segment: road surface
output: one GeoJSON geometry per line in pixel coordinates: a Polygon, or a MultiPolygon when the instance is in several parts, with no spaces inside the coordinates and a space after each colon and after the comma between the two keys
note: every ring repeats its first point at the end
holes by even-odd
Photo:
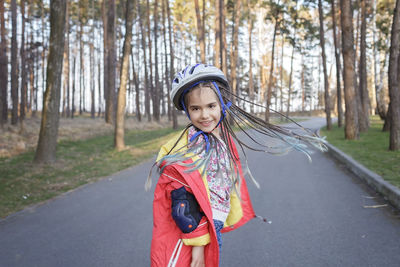
{"type": "MultiPolygon", "coordinates": [[[[259,190],[248,180],[249,189],[256,213],[271,220],[271,224],[254,219],[236,231],[223,235],[222,266],[400,266],[400,214],[389,206],[380,208],[373,207],[387,203],[327,155],[320,152],[314,152],[312,164],[299,151],[283,156],[272,156],[248,151],[249,164],[253,174],[261,185],[259,190]]],[[[149,253],[152,225],[152,192],[144,192],[143,187],[152,160],[108,177],[98,182],[84,186],[45,203],[25,210],[0,221],[0,267],[29,266],[47,267],[92,266],[122,267],[127,266],[150,266],[149,253]]],[[[324,124],[324,119],[317,118],[303,123],[307,127],[318,128],[324,124]]]]}

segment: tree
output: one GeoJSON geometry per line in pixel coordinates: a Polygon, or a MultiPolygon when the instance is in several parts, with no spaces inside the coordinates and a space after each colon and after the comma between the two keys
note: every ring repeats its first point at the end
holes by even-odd
{"type": "Polygon", "coordinates": [[[341,65],[339,51],[338,37],[336,31],[337,28],[336,23],[336,9],[335,0],[331,0],[331,4],[332,24],[332,28],[334,43],[335,56],[336,70],[336,77],[337,95],[337,99],[338,121],[338,127],[342,127],[343,121],[342,97],[341,82],[340,71],[341,73],[341,65]]]}
{"type": "MultiPolygon", "coordinates": [[[[149,71],[150,69],[148,83],[150,87],[149,88],[152,102],[153,110],[153,115],[156,120],[157,120],[157,115],[158,111],[157,110],[158,108],[157,97],[155,93],[155,89],[153,85],[153,71],[152,50],[151,32],[150,19],[150,7],[149,0],[146,0],[146,20],[147,36],[148,56],[149,54],[148,60],[149,66],[148,64],[149,71]]],[[[149,121],[151,121],[151,118],[149,114],[149,121]]],[[[150,115],[150,110],[149,113],[150,115]]]]}
{"type": "Polygon", "coordinates": [[[343,70],[343,75],[345,98],[345,138],[351,140],[358,139],[359,137],[358,115],[357,104],[357,95],[355,85],[356,83],[355,78],[355,53],[354,48],[353,25],[353,14],[351,4],[351,2],[347,0],[340,0],[341,10],[342,41],[342,53],[344,69],[343,70]]]}
{"type": "MultiPolygon", "coordinates": [[[[251,0],[247,0],[248,21],[248,33],[249,37],[248,41],[249,51],[249,94],[250,100],[253,104],[254,98],[254,89],[253,74],[252,65],[253,67],[252,47],[252,40],[253,32],[254,20],[251,14],[252,7],[251,2],[251,0]]],[[[250,107],[250,112],[254,114],[254,106],[252,103],[250,107]]]]}
{"type": "MultiPolygon", "coordinates": [[[[168,24],[169,45],[170,51],[170,81],[172,81],[174,77],[174,52],[172,36],[172,29],[170,9],[169,5],[169,1],[165,0],[167,10],[168,24]]],[[[178,127],[177,117],[176,113],[175,108],[172,108],[173,125],[173,129],[177,129],[178,127]]]]}
{"type": "Polygon", "coordinates": [[[215,0],[215,22],[214,26],[215,30],[215,34],[214,53],[214,64],[217,68],[221,68],[222,67],[221,58],[222,60],[221,44],[221,40],[222,38],[221,33],[222,29],[221,20],[221,0],[215,0]]]}
{"type": "Polygon", "coordinates": [[[65,28],[66,34],[64,46],[64,56],[63,60],[64,64],[63,71],[63,97],[62,112],[62,116],[64,116],[69,117],[70,113],[70,105],[69,100],[70,102],[69,91],[70,87],[69,86],[69,37],[69,1],[67,1],[66,14],[66,24],[65,28]]]}
{"type": "Polygon", "coordinates": [[[76,109],[75,105],[75,101],[76,83],[76,78],[75,80],[76,74],[76,56],[74,52],[73,58],[72,75],[73,73],[72,82],[73,80],[72,87],[72,92],[71,109],[71,118],[74,118],[75,111],[76,109]]]}
{"type": "Polygon", "coordinates": [[[237,73],[236,75],[238,56],[238,52],[239,48],[238,41],[239,28],[240,20],[241,8],[242,10],[241,0],[239,0],[235,2],[234,11],[234,20],[232,30],[233,28],[232,36],[233,42],[233,46],[231,52],[231,68],[230,75],[232,86],[233,95],[234,94],[238,94],[237,89],[237,73]]]}
{"type": "MultiPolygon", "coordinates": [[[[41,57],[42,61],[41,65],[42,71],[41,69],[42,75],[41,79],[42,81],[42,88],[43,92],[45,91],[46,71],[46,58],[47,46],[46,25],[46,12],[45,8],[44,1],[39,1],[40,8],[41,24],[41,35],[42,41],[41,45],[42,45],[41,57]]],[[[38,101],[38,96],[36,100],[38,101]]],[[[37,109],[38,105],[36,105],[37,109]]]]}
{"type": "Polygon", "coordinates": [[[94,12],[95,14],[94,5],[94,1],[91,1],[91,8],[90,6],[91,18],[92,18],[91,22],[90,45],[89,43],[90,53],[90,82],[91,102],[91,118],[94,119],[95,117],[95,76],[94,55],[94,44],[95,40],[94,36],[95,28],[95,19],[94,12]]]}
{"type": "Polygon", "coordinates": [[[144,19],[142,14],[140,5],[140,1],[138,0],[137,3],[137,8],[139,15],[139,23],[141,34],[141,44],[143,52],[143,59],[145,75],[145,110],[148,121],[149,122],[151,121],[150,104],[150,92],[149,83],[148,70],[147,63],[146,42],[146,35],[143,23],[144,19]]]}
{"type": "Polygon", "coordinates": [[[320,23],[319,27],[320,31],[319,30],[320,36],[320,44],[322,52],[321,51],[323,65],[324,81],[325,110],[326,116],[327,126],[327,130],[331,130],[332,126],[331,115],[330,101],[329,90],[329,82],[327,72],[326,58],[325,47],[325,41],[324,20],[324,15],[322,7],[322,0],[318,0],[319,21],[320,23]]]}
{"type": "Polygon", "coordinates": [[[375,91],[377,106],[377,112],[381,119],[385,121],[382,131],[389,131],[389,119],[387,115],[388,111],[388,103],[389,99],[388,94],[388,83],[385,81],[387,72],[386,72],[389,56],[390,48],[390,32],[392,24],[393,14],[395,3],[393,0],[375,0],[374,4],[374,21],[375,19],[374,27],[375,31],[374,51],[375,71],[376,75],[375,84],[375,91]]]}
{"type": "MultiPolygon", "coordinates": [[[[32,114],[33,112],[32,108],[33,104],[33,100],[35,92],[35,61],[37,53],[37,46],[34,42],[33,30],[34,28],[32,21],[32,19],[30,19],[30,30],[28,46],[28,52],[27,63],[28,67],[29,83],[29,87],[30,94],[27,103],[27,113],[28,113],[32,114]]],[[[33,8],[32,1],[34,0],[29,0],[28,11],[28,18],[31,18],[31,16],[33,12],[33,8]]]]}
{"type": "Polygon", "coordinates": [[[103,93],[105,104],[105,118],[107,121],[107,112],[109,109],[107,100],[108,98],[107,81],[108,83],[108,71],[107,73],[108,68],[107,64],[108,60],[108,56],[107,41],[108,37],[107,36],[107,24],[108,26],[107,19],[107,0],[102,0],[101,7],[102,22],[103,30],[103,93]]]}
{"type": "Polygon", "coordinates": [[[267,18],[274,21],[274,28],[272,46],[270,65],[268,82],[267,93],[266,103],[265,120],[267,122],[269,122],[270,116],[270,108],[272,93],[272,88],[274,68],[275,48],[276,35],[282,21],[282,7],[279,3],[277,4],[271,1],[270,3],[269,1],[271,12],[270,16],[267,18]]]}
{"type": "Polygon", "coordinates": [[[359,79],[359,98],[361,110],[362,112],[359,113],[359,123],[360,131],[363,132],[367,131],[369,127],[369,98],[367,82],[367,73],[366,66],[367,62],[366,57],[366,18],[367,14],[366,7],[366,0],[360,0],[361,6],[361,19],[360,40],[360,44],[359,79]]]}
{"type": "Polygon", "coordinates": [[[115,115],[115,107],[114,103],[115,99],[115,84],[116,70],[115,66],[116,62],[115,41],[115,0],[107,0],[107,24],[105,37],[106,39],[106,61],[104,73],[107,73],[107,80],[105,80],[104,89],[106,97],[106,112],[105,119],[107,123],[112,124],[114,123],[115,115]]]}
{"type": "Polygon", "coordinates": [[[138,78],[135,68],[135,65],[133,56],[133,52],[131,52],[131,58],[132,70],[133,78],[135,86],[136,98],[135,96],[136,112],[136,116],[139,122],[141,122],[142,121],[140,103],[140,90],[138,78]]]}
{"type": "Polygon", "coordinates": [[[79,82],[79,113],[81,116],[85,109],[85,66],[85,61],[83,53],[84,53],[85,45],[83,41],[84,28],[83,30],[83,28],[87,21],[85,17],[84,10],[85,1],[79,1],[78,4],[78,10],[79,32],[78,36],[79,42],[79,55],[80,61],[79,82]]]}
{"type": "Polygon", "coordinates": [[[21,0],[20,2],[21,16],[21,45],[20,49],[21,63],[21,88],[20,92],[21,92],[20,114],[21,131],[23,131],[23,121],[25,118],[26,113],[27,93],[27,68],[26,64],[25,47],[25,0],[21,0]]]}
{"type": "Polygon", "coordinates": [[[121,151],[125,148],[124,137],[124,120],[126,104],[126,90],[127,84],[129,80],[129,58],[131,51],[132,29],[134,14],[134,0],[127,0],[126,3],[125,38],[123,48],[123,55],[120,74],[120,86],[118,94],[117,105],[116,121],[115,125],[114,144],[117,151],[121,151]]]}
{"type": "Polygon", "coordinates": [[[56,161],[56,152],[58,132],[59,120],[60,92],[61,86],[61,78],[63,62],[63,56],[65,36],[66,1],[67,0],[53,0],[50,4],[50,25],[51,29],[50,34],[50,42],[48,59],[47,72],[46,89],[43,101],[43,106],[41,124],[38,143],[34,159],[36,163],[50,163],[56,161]]]}
{"type": "Polygon", "coordinates": [[[222,70],[227,77],[228,75],[227,54],[226,35],[226,9],[225,2],[224,0],[220,0],[220,30],[221,36],[220,40],[221,58],[222,70]]]}
{"type": "MultiPolygon", "coordinates": [[[[196,17],[197,27],[197,32],[198,40],[200,48],[200,58],[202,63],[206,63],[205,44],[205,37],[204,26],[203,28],[204,22],[201,18],[200,13],[199,1],[198,0],[194,0],[195,4],[196,17]]],[[[203,0],[203,9],[204,11],[205,4],[205,0],[203,0]]],[[[204,20],[204,16],[203,19],[204,20]]]]}
{"type": "Polygon", "coordinates": [[[216,0],[215,19],[215,41],[214,48],[215,52],[214,57],[214,65],[222,70],[227,77],[228,75],[227,66],[226,31],[225,21],[226,9],[225,5],[224,0],[216,0]]]}
{"type": "Polygon", "coordinates": [[[160,96],[162,99],[162,90],[160,89],[159,82],[159,75],[158,68],[159,70],[158,59],[158,26],[159,28],[158,21],[158,0],[154,0],[154,40],[155,72],[155,79],[154,98],[155,108],[153,109],[154,115],[155,120],[158,122],[160,121],[160,96]]]}
{"type": "Polygon", "coordinates": [[[18,104],[19,106],[18,81],[19,74],[18,67],[18,58],[17,51],[18,53],[17,32],[17,13],[16,0],[11,0],[12,24],[12,29],[11,52],[11,89],[12,107],[12,111],[11,124],[15,125],[18,121],[18,104]]]}
{"type": "MultiPolygon", "coordinates": [[[[301,43],[300,38],[297,37],[298,30],[302,25],[298,22],[300,13],[298,9],[298,5],[297,0],[296,0],[294,5],[289,7],[288,12],[290,16],[290,18],[292,33],[293,34],[289,35],[288,39],[292,47],[291,57],[290,62],[290,69],[288,85],[288,90],[287,105],[286,116],[289,117],[290,108],[291,104],[292,88],[292,84],[294,56],[296,48],[301,52],[302,57],[303,57],[303,53],[301,51],[301,43]]],[[[307,22],[306,18],[302,21],[307,22]]],[[[310,30],[308,31],[311,31],[311,27],[310,30]]]]}
{"type": "Polygon", "coordinates": [[[7,50],[6,30],[5,28],[4,5],[5,0],[0,0],[0,36],[1,40],[0,47],[0,122],[1,128],[7,120],[7,113],[8,107],[7,109],[8,104],[7,97],[8,73],[7,66],[8,65],[7,50]]]}
{"type": "Polygon", "coordinates": [[[165,69],[164,80],[165,78],[165,83],[167,86],[167,108],[168,120],[170,121],[172,120],[171,113],[173,107],[171,105],[170,95],[171,89],[171,85],[169,72],[168,59],[167,44],[168,46],[167,37],[167,33],[166,16],[166,12],[165,1],[161,0],[162,2],[162,22],[163,28],[164,46],[164,53],[165,61],[164,65],[165,69]]]}
{"type": "Polygon", "coordinates": [[[390,124],[390,140],[389,149],[394,151],[400,149],[400,88],[399,79],[400,69],[399,62],[400,58],[399,54],[400,44],[400,0],[396,0],[396,4],[394,12],[391,35],[390,55],[389,62],[389,93],[390,99],[389,110],[391,119],[390,124]]]}

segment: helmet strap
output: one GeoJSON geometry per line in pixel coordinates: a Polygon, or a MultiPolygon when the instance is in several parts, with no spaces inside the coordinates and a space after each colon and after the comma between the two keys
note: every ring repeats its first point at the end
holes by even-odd
{"type": "MultiPolygon", "coordinates": [[[[216,82],[215,81],[211,81],[215,88],[220,102],[221,104],[222,114],[221,118],[216,127],[218,126],[224,117],[226,117],[226,110],[228,110],[232,104],[230,101],[225,104],[222,98],[222,96],[218,86],[216,82]]],[[[210,82],[208,81],[200,81],[193,84],[193,85],[185,89],[181,95],[180,99],[180,103],[184,110],[186,115],[190,120],[190,116],[188,111],[185,105],[184,101],[184,97],[188,91],[201,83],[210,82]]]]}

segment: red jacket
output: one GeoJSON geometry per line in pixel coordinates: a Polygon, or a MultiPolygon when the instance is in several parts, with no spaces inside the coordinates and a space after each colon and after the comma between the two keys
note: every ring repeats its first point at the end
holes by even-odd
{"type": "MultiPolygon", "coordinates": [[[[198,246],[205,245],[205,265],[208,267],[218,266],[219,260],[219,249],[214,225],[212,217],[207,181],[206,177],[201,177],[200,170],[189,173],[184,172],[186,168],[177,164],[173,164],[166,167],[160,176],[154,192],[153,211],[153,232],[151,248],[151,266],[156,267],[177,266],[186,267],[190,266],[191,260],[191,246],[198,246]],[[171,215],[171,191],[179,188],[185,186],[186,190],[194,195],[205,215],[200,222],[198,227],[192,232],[187,234],[183,233],[176,225],[171,215]]],[[[222,233],[234,230],[247,222],[255,216],[241,168],[240,162],[238,161],[239,170],[242,178],[241,193],[241,202],[233,190],[231,194],[231,207],[230,212],[223,228],[222,233]]],[[[158,159],[164,156],[175,143],[178,138],[174,138],[161,148],[158,159]]],[[[176,147],[180,147],[187,143],[187,133],[181,139],[176,147]]],[[[234,146],[234,154],[238,157],[237,149],[234,146]]],[[[194,156],[189,162],[196,159],[194,156]]]]}

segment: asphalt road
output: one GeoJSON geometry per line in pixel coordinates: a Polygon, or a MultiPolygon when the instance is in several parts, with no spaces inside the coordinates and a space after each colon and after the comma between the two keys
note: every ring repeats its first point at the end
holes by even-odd
{"type": "MultiPolygon", "coordinates": [[[[248,151],[249,164],[253,174],[261,185],[261,189],[256,189],[249,180],[249,188],[256,213],[271,220],[271,225],[255,219],[236,231],[223,235],[222,266],[400,266],[400,217],[398,212],[390,207],[373,208],[373,206],[387,203],[325,154],[315,151],[312,164],[300,153],[294,152],[284,156],[270,156],[248,151]]],[[[152,161],[120,172],[95,183],[84,186],[45,203],[25,210],[0,221],[0,267],[29,266],[51,267],[58,266],[149,266],[149,253],[152,223],[152,192],[144,192],[143,185],[152,161]]],[[[303,123],[306,127],[317,128],[324,124],[324,119],[314,119],[303,123]]]]}

